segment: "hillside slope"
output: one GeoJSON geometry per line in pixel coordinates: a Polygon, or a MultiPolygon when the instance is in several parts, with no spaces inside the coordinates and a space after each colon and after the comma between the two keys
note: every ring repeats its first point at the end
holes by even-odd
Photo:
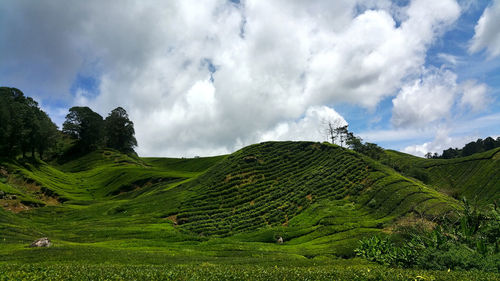
{"type": "Polygon", "coordinates": [[[415,175],[423,175],[429,186],[433,186],[438,190],[454,197],[459,198],[464,196],[472,200],[476,199],[483,202],[490,203],[494,202],[500,199],[500,147],[492,150],[476,154],[466,157],[451,159],[424,159],[399,152],[391,151],[386,151],[386,157],[383,162],[399,171],[406,174],[415,175]]]}
{"type": "Polygon", "coordinates": [[[344,245],[351,244],[361,236],[378,231],[390,225],[398,218],[412,212],[427,216],[435,216],[447,213],[457,207],[456,201],[420,183],[406,178],[362,155],[334,145],[305,142],[269,142],[250,146],[232,154],[225,159],[191,182],[176,187],[171,191],[182,190],[192,193],[179,206],[164,215],[175,221],[181,229],[202,236],[210,235],[227,236],[238,234],[242,239],[269,242],[273,241],[278,235],[283,236],[293,244],[305,243],[320,244],[330,249],[337,241],[344,245]],[[253,231],[256,235],[242,235],[253,231]]]}
{"type": "Polygon", "coordinates": [[[42,162],[30,163],[4,163],[10,172],[2,187],[14,189],[22,196],[35,196],[42,189],[58,202],[33,205],[19,213],[6,215],[0,222],[0,234],[9,233],[1,243],[10,243],[20,255],[32,253],[27,250],[17,248],[18,243],[25,243],[42,235],[47,236],[65,247],[88,247],[99,244],[99,251],[118,248],[178,252],[189,256],[203,244],[201,255],[231,255],[236,250],[252,254],[316,256],[329,254],[350,256],[360,237],[388,230],[396,220],[411,213],[430,218],[458,209],[457,201],[417,181],[402,176],[391,169],[371,159],[347,149],[334,145],[309,142],[267,142],[247,147],[227,156],[187,159],[151,158],[135,159],[110,150],[98,151],[65,164],[52,166],[42,162]],[[279,235],[285,239],[284,245],[278,246],[274,243],[279,235]],[[39,191],[26,190],[27,185],[36,186],[39,191]]]}

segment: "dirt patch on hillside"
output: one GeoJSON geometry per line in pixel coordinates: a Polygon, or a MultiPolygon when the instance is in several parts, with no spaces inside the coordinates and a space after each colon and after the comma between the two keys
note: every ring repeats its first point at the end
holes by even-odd
{"type": "Polygon", "coordinates": [[[313,198],[312,196],[313,195],[309,194],[306,196],[306,200],[307,198],[311,203],[313,198]]]}
{"type": "Polygon", "coordinates": [[[13,194],[6,193],[4,200],[0,206],[14,212],[18,212],[46,205],[52,206],[61,204],[64,200],[61,200],[57,194],[51,190],[40,185],[36,182],[30,179],[26,179],[18,175],[8,174],[6,181],[6,184],[19,191],[13,194]],[[42,202],[30,202],[34,199],[41,201],[42,202]],[[15,195],[15,199],[11,197],[15,195]],[[8,204],[8,207],[3,206],[8,204]]]}
{"type": "Polygon", "coordinates": [[[172,215],[167,217],[164,219],[172,221],[174,225],[177,225],[178,224],[177,219],[177,215],[172,215]]]}
{"type": "Polygon", "coordinates": [[[402,232],[409,231],[407,230],[414,229],[421,230],[426,232],[431,231],[436,227],[437,223],[436,223],[425,218],[419,216],[413,213],[412,213],[400,218],[392,225],[388,227],[383,229],[383,232],[387,233],[402,232]]]}
{"type": "Polygon", "coordinates": [[[0,199],[0,205],[4,210],[9,211],[14,213],[18,213],[20,212],[29,210],[33,208],[34,207],[28,206],[20,202],[20,200],[6,199],[0,199]]]}

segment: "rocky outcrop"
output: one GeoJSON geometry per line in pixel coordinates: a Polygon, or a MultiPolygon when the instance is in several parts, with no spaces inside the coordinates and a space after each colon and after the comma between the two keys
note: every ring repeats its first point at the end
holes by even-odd
{"type": "Polygon", "coordinates": [[[50,247],[52,244],[50,240],[47,237],[43,237],[33,242],[30,246],[31,247],[50,247]]]}

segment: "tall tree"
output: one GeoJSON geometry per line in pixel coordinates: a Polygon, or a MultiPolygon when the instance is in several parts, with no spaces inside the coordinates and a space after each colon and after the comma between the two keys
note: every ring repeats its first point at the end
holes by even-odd
{"type": "Polygon", "coordinates": [[[104,121],[101,115],[93,111],[88,107],[71,107],[63,125],[63,133],[69,135],[77,140],[76,146],[82,153],[86,153],[96,149],[102,146],[104,138],[104,121]]]}
{"type": "Polygon", "coordinates": [[[135,136],[134,124],[129,118],[126,110],[121,107],[118,107],[111,111],[111,112],[105,120],[106,139],[106,143],[107,147],[113,148],[125,153],[130,153],[134,152],[134,148],[138,145],[135,136]]]}
{"type": "Polygon", "coordinates": [[[344,125],[336,128],[335,129],[336,134],[339,139],[340,143],[340,146],[343,147],[344,143],[345,143],[349,136],[348,125],[344,125]]]}
{"type": "Polygon", "coordinates": [[[35,145],[38,151],[41,160],[43,159],[44,153],[48,150],[55,146],[59,135],[58,127],[52,121],[46,113],[42,111],[38,111],[39,128],[38,133],[36,137],[36,141],[35,145]]]}
{"type": "Polygon", "coordinates": [[[31,156],[35,158],[35,151],[41,148],[37,143],[47,141],[44,147],[45,151],[56,143],[54,138],[57,134],[57,127],[51,129],[42,134],[42,125],[47,125],[43,123],[49,122],[54,126],[49,117],[38,107],[38,103],[30,97],[25,97],[23,93],[18,89],[5,87],[0,87],[0,156],[15,157],[21,152],[24,158],[27,152],[31,152],[31,156]]]}

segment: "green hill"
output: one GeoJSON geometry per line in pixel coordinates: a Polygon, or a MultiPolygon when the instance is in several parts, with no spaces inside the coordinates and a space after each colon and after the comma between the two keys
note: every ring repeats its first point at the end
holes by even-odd
{"type": "Polygon", "coordinates": [[[479,153],[466,157],[451,159],[425,159],[394,151],[387,151],[383,162],[406,175],[423,179],[428,185],[444,193],[456,198],[466,197],[473,200],[478,200],[487,203],[491,203],[500,200],[500,148],[496,148],[485,152],[479,153]]]}
{"type": "MultiPolygon", "coordinates": [[[[326,143],[302,142],[266,142],[249,146],[229,155],[200,158],[141,158],[125,155],[113,150],[100,150],[62,164],[31,160],[4,161],[0,164],[0,269],[19,274],[20,268],[8,266],[15,264],[51,264],[53,270],[59,270],[52,264],[84,267],[90,264],[108,263],[114,265],[102,272],[118,270],[115,265],[132,264],[145,265],[186,264],[231,265],[251,264],[266,266],[289,266],[298,277],[302,271],[295,271],[294,266],[320,266],[317,272],[342,267],[336,257],[354,257],[353,251],[362,237],[391,234],[395,226],[413,219],[432,221],[461,208],[456,199],[449,195],[450,189],[461,194],[471,192],[472,181],[483,184],[485,202],[498,195],[498,150],[453,160],[428,160],[388,150],[380,162],[350,150],[326,143]],[[55,245],[47,249],[36,249],[25,247],[39,237],[49,237],[55,245]],[[461,190],[451,184],[468,183],[461,190]],[[276,243],[279,236],[285,240],[282,245],[276,243]]],[[[380,273],[384,270],[355,259],[353,263],[380,273]]],[[[358,268],[350,268],[349,279],[359,274],[358,268]]],[[[42,269],[30,267],[26,276],[42,269]]],[[[142,275],[154,269],[148,268],[138,270],[142,275]]],[[[176,268],[173,272],[183,272],[182,268],[176,268]]],[[[261,269],[246,269],[255,273],[261,269]]]]}
{"type": "Polygon", "coordinates": [[[132,158],[112,150],[101,150],[61,165],[52,165],[42,162],[11,162],[2,164],[9,173],[0,187],[6,194],[17,194],[16,199],[0,201],[8,204],[7,210],[22,211],[5,217],[0,223],[3,235],[11,228],[2,243],[25,244],[41,235],[49,236],[60,245],[99,245],[112,248],[147,247],[163,247],[170,242],[168,249],[177,249],[188,240],[208,243],[210,250],[219,253],[229,250],[210,243],[236,244],[252,253],[256,243],[263,246],[262,252],[276,252],[310,257],[320,255],[352,255],[352,251],[360,237],[388,230],[396,220],[410,213],[416,213],[430,218],[447,213],[457,208],[457,201],[417,181],[404,177],[387,167],[355,152],[333,145],[308,142],[269,142],[250,146],[227,156],[188,159],[156,158],[132,158]],[[278,236],[285,238],[285,245],[278,248],[275,242],[278,236]]]}

